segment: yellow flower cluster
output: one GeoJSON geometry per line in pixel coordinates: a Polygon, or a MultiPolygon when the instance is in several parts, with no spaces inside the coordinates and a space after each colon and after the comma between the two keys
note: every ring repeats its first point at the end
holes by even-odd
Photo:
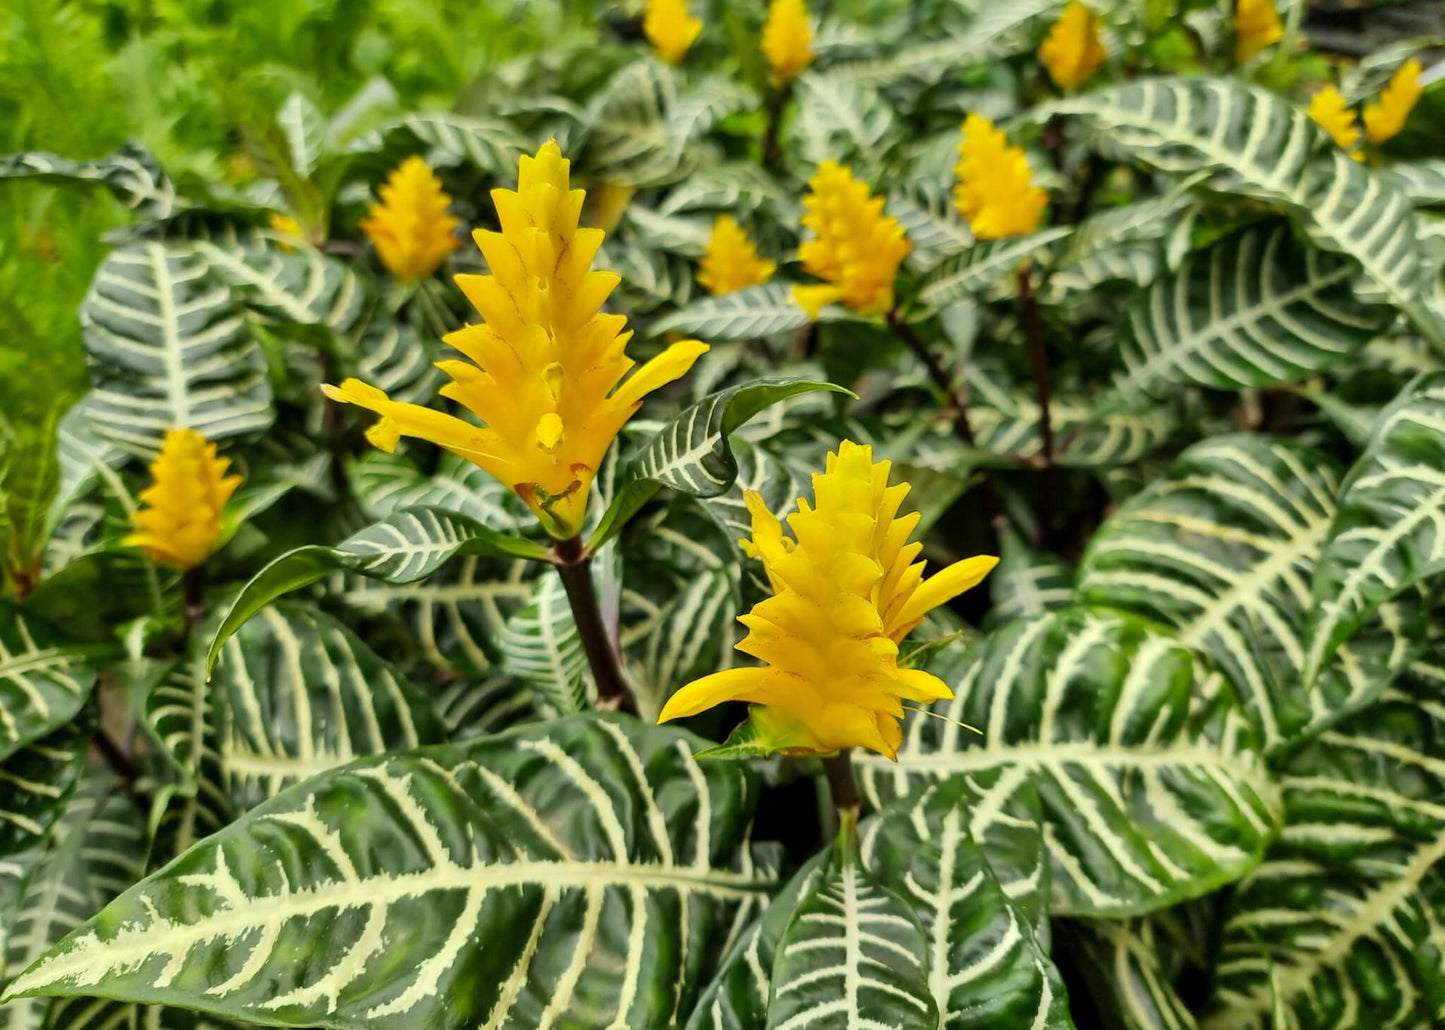
{"type": "Polygon", "coordinates": [[[793,287],[793,299],[815,319],[824,305],[838,301],[861,314],[882,314],[893,307],[893,289],[898,267],[911,248],[897,219],[883,215],[884,198],[871,197],[867,185],[854,179],[849,168],[826,160],[809,181],[810,193],[803,198],[807,211],[801,222],[817,236],[803,243],[798,253],[806,271],[827,281],[827,285],[793,287]]]}
{"type": "Polygon", "coordinates": [[[1368,139],[1377,146],[1400,132],[1421,94],[1419,79],[1422,70],[1419,62],[1412,58],[1398,68],[1387,85],[1381,92],[1377,101],[1366,105],[1362,116],[1368,139]]]}
{"type": "Polygon", "coordinates": [[[672,64],[679,63],[701,31],[702,21],[689,15],[687,0],[648,0],[643,20],[643,29],[645,36],[664,60],[672,64]]]}
{"type": "Polygon", "coordinates": [[[297,219],[293,216],[278,212],[272,212],[269,217],[269,227],[277,236],[277,245],[285,253],[295,252],[295,243],[305,239],[305,234],[297,219]]]}
{"type": "Polygon", "coordinates": [[[898,667],[899,644],[929,611],[981,582],[998,560],[984,555],[957,562],[924,581],[921,544],[908,542],[920,515],[897,516],[909,485],[888,486],[890,463],[873,461],[870,447],[844,441],[827,459],[825,473],[813,477],[815,505],[802,498],[786,522],[794,535],[791,539],[755,491],[744,495],[752,517],[752,538],[742,543],[749,556],[761,559],[774,593],[739,619],[749,632],[737,648],[765,664],[715,673],[684,686],[668,700],[658,722],[687,717],[731,699],[754,702],[752,720],[771,750],[827,754],[858,745],[895,759],[902,737],[903,701],[928,702],[953,696],[945,683],[926,671],[898,667]]]}
{"type": "Polygon", "coordinates": [[[648,392],[685,374],[707,347],[696,340],[677,342],[622,381],[635,364],[624,352],[631,335],[624,316],[600,311],[620,279],[614,273],[590,270],[605,234],[599,229],[577,227],[586,192],[570,189],[569,163],[551,140],[533,157],[521,157],[518,190],[493,190],[501,232],[478,230],[473,234],[492,274],[458,276],[456,281],[484,320],[446,335],[446,342],[468,358],[437,363],[453,379],[440,392],[477,416],[483,426],[421,405],[393,402],[381,390],[355,379],[323,388],[330,399],[367,408],[383,416],[366,434],[373,444],[389,453],[403,435],[428,440],[478,465],[522,497],[554,538],[570,538],[579,534],[592,481],[611,442],[648,392]]]}
{"type": "MultiPolygon", "coordinates": [[[[1332,86],[1327,86],[1314,95],[1308,110],[1309,117],[1326,130],[1340,147],[1349,153],[1360,137],[1354,112],[1348,107],[1344,97],[1332,86]]],[[[1358,158],[1362,155],[1354,154],[1358,158]]]]}
{"type": "Polygon", "coordinates": [[[771,0],[768,16],[763,30],[761,48],[777,79],[782,82],[790,81],[813,61],[812,40],[813,36],[808,24],[808,14],[804,0],[771,0]]]}
{"type": "Polygon", "coordinates": [[[193,429],[170,429],[164,437],[162,448],[150,469],[154,483],[138,495],[143,506],[130,516],[135,531],[124,539],[126,545],[144,549],[154,559],[186,571],[199,565],[210,556],[221,533],[221,512],[241,481],[238,475],[225,476],[230,460],[217,457],[217,447],[193,429]]]}
{"type": "Polygon", "coordinates": [[[759,257],[755,245],[732,216],[723,214],[716,219],[708,246],[697,275],[698,282],[713,295],[730,293],[752,286],[766,283],[776,269],[776,263],[759,257]]]}
{"type": "Polygon", "coordinates": [[[956,206],[969,222],[975,236],[983,240],[1030,234],[1036,230],[1040,217],[1048,202],[1048,192],[1032,185],[1032,172],[1021,148],[1009,146],[1005,135],[988,120],[976,114],[969,114],[963,126],[963,138],[959,146],[960,159],[955,169],[958,180],[954,195],[956,206]]]}
{"type": "Polygon", "coordinates": [[[1235,63],[1242,63],[1283,38],[1283,26],[1273,0],[1237,0],[1234,19],[1236,44],[1235,53],[1235,63]]]}
{"type": "Polygon", "coordinates": [[[1100,41],[1098,19],[1092,11],[1077,0],[1070,0],[1037,52],[1056,86],[1066,90],[1079,89],[1103,64],[1107,56],[1100,41]]]}
{"type": "Polygon", "coordinates": [[[450,197],[422,158],[413,156],[403,161],[379,190],[381,202],[370,207],[369,217],[360,221],[360,227],[371,240],[383,265],[401,282],[412,282],[430,276],[460,242],[453,234],[459,220],[447,214],[450,197]]]}

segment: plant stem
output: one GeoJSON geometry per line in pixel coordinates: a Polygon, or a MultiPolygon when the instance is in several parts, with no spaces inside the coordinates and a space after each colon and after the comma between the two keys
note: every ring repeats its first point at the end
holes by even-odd
{"type": "Polygon", "coordinates": [[[971,447],[976,446],[967,410],[967,396],[966,387],[954,385],[952,378],[926,344],[902,318],[894,308],[885,315],[887,323],[894,332],[924,364],[936,386],[949,400],[952,410],[952,424],[955,432],[963,442],[971,447]]]}
{"type": "Polygon", "coordinates": [[[635,706],[621,670],[619,657],[606,631],[591,571],[591,557],[585,551],[580,536],[554,543],[557,566],[598,691],[598,708],[604,710],[634,710],[635,706]]]}
{"type": "Polygon", "coordinates": [[[205,581],[203,566],[196,566],[185,571],[182,578],[184,614],[191,629],[197,629],[205,617],[204,589],[205,581]]]}
{"type": "Polygon", "coordinates": [[[780,123],[790,91],[791,83],[777,85],[770,93],[767,106],[767,120],[765,132],[762,142],[762,162],[764,169],[776,172],[781,155],[779,141],[780,123]]]}
{"type": "Polygon", "coordinates": [[[1018,273],[1020,307],[1027,340],[1039,411],[1039,425],[1042,442],[1041,456],[1045,466],[1052,466],[1054,457],[1054,445],[1050,405],[1051,393],[1048,358],[1043,335],[1042,323],[1036,297],[1033,288],[1031,268],[1026,265],[1018,273]]]}
{"type": "Polygon", "coordinates": [[[847,809],[856,815],[861,808],[861,800],[851,762],[851,749],[844,748],[835,755],[823,758],[822,762],[826,776],[833,805],[840,815],[847,809]]]}

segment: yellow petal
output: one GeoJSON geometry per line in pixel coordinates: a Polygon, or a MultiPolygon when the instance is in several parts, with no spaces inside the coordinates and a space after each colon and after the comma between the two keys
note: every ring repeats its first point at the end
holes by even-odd
{"type": "MultiPolygon", "coordinates": [[[[952,564],[926,579],[915,591],[896,618],[897,626],[905,626],[910,629],[930,611],[979,584],[997,564],[999,559],[993,556],[975,556],[952,564]]],[[[897,639],[894,633],[889,634],[897,639]]]]}

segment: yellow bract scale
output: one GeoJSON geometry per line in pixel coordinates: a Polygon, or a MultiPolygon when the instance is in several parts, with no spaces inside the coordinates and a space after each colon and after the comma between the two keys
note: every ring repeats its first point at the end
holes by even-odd
{"type": "Polygon", "coordinates": [[[1234,19],[1236,39],[1235,63],[1242,63],[1283,38],[1283,26],[1273,0],[1237,0],[1234,19]]]}
{"type": "Polygon", "coordinates": [[[1092,11],[1077,0],[1071,0],[1053,26],[1048,36],[1039,48],[1038,55],[1056,85],[1065,90],[1079,89],[1103,64],[1107,56],[1099,38],[1098,18],[1092,11]]]}
{"type": "Polygon", "coordinates": [[[776,263],[759,257],[755,246],[735,219],[729,215],[722,215],[716,219],[706,253],[701,261],[697,277],[699,283],[712,294],[724,294],[767,282],[776,269],[776,263]]]}
{"type": "Polygon", "coordinates": [[[428,407],[391,401],[383,391],[355,379],[322,388],[332,400],[360,405],[383,416],[367,435],[373,445],[390,452],[402,436],[426,439],[478,465],[519,494],[553,537],[568,538],[579,534],[592,481],[613,440],[647,393],[685,374],[707,347],[694,339],[675,343],[622,381],[635,364],[624,352],[630,338],[625,316],[600,311],[620,277],[590,268],[604,232],[578,226],[585,191],[570,189],[569,163],[551,140],[534,156],[521,157],[518,190],[492,190],[501,231],[478,230],[473,234],[492,274],[458,276],[456,281],[483,319],[444,337],[464,357],[437,363],[452,379],[439,392],[476,415],[480,425],[428,407]]]}
{"type": "Polygon", "coordinates": [[[969,222],[975,236],[983,240],[1030,234],[1035,231],[1042,213],[1048,202],[1048,192],[1032,185],[1032,173],[1023,149],[1008,145],[1005,134],[993,126],[992,122],[976,114],[969,114],[963,126],[963,138],[958,147],[960,159],[954,170],[958,179],[954,194],[956,206],[969,222]]]}
{"type": "Polygon", "coordinates": [[[1362,112],[1367,136],[1371,143],[1380,144],[1395,136],[1402,130],[1422,91],[1419,82],[1422,67],[1417,60],[1412,59],[1405,62],[1392,76],[1386,87],[1381,91],[1378,100],[1367,105],[1362,112]]]}
{"type": "Polygon", "coordinates": [[[948,685],[928,672],[898,668],[899,644],[929,611],[978,584],[998,561],[984,555],[957,562],[925,580],[920,544],[908,541],[920,518],[919,513],[897,516],[909,485],[889,485],[890,462],[873,462],[870,447],[845,441],[827,459],[825,473],[813,475],[814,503],[800,497],[797,512],[786,519],[792,539],[754,490],[744,495],[752,517],[752,538],[741,542],[748,555],[761,560],[774,593],[739,619],[749,631],[737,648],[764,664],[712,674],[683,687],[667,701],[658,722],[689,716],[731,699],[755,703],[753,721],[773,750],[827,754],[856,745],[895,759],[902,737],[903,701],[926,702],[953,697],[948,685]]]}
{"type": "Polygon", "coordinates": [[[142,506],[130,516],[135,530],[123,542],[127,545],[144,549],[154,559],[187,571],[209,558],[221,533],[220,516],[225,505],[241,481],[238,475],[225,476],[231,460],[218,457],[216,445],[192,429],[172,429],[167,432],[158,456],[150,467],[154,483],[138,495],[142,506]]]}
{"type": "Polygon", "coordinates": [[[1308,110],[1308,116],[1329,133],[1338,146],[1350,152],[1360,137],[1354,112],[1348,107],[1344,97],[1332,86],[1327,86],[1314,95],[1308,110]]]}
{"type": "Polygon", "coordinates": [[[761,49],[778,80],[784,82],[790,81],[813,61],[812,32],[808,24],[808,13],[804,0],[771,0],[767,19],[762,34],[761,49]]]}
{"type": "Polygon", "coordinates": [[[898,266],[912,248],[897,220],[883,214],[884,198],[871,196],[867,185],[853,178],[849,168],[826,160],[809,181],[810,193],[803,198],[807,211],[801,222],[817,236],[803,243],[798,252],[805,271],[827,281],[827,285],[793,287],[793,298],[815,320],[824,305],[838,301],[861,314],[882,314],[892,308],[898,266]]]}
{"type": "Polygon", "coordinates": [[[412,282],[431,275],[459,243],[453,233],[459,221],[446,213],[451,197],[444,192],[440,181],[420,157],[411,156],[394,171],[379,191],[382,202],[371,206],[368,217],[358,224],[372,242],[383,265],[401,282],[412,282]]]}
{"type": "Polygon", "coordinates": [[[648,0],[643,20],[643,30],[646,37],[661,57],[670,64],[677,64],[690,48],[702,28],[702,20],[690,16],[686,0],[648,0]]]}

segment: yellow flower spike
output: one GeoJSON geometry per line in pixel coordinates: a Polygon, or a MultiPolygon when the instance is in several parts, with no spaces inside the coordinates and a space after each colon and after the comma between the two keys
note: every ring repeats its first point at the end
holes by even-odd
{"type": "Polygon", "coordinates": [[[1363,119],[1368,139],[1372,143],[1378,145],[1397,135],[1403,128],[1408,117],[1421,95],[1419,80],[1421,64],[1412,58],[1398,68],[1380,94],[1378,100],[1367,105],[1363,111],[1363,119]]]}
{"type": "Polygon", "coordinates": [[[643,30],[646,37],[661,57],[670,64],[678,64],[690,48],[701,30],[703,24],[700,19],[690,16],[686,0],[648,0],[643,20],[643,30]]]}
{"type": "Polygon", "coordinates": [[[1243,63],[1264,49],[1280,41],[1283,37],[1283,26],[1273,0],[1237,0],[1234,19],[1236,38],[1235,63],[1243,63]]]}
{"type": "Polygon", "coordinates": [[[776,270],[776,263],[759,257],[755,246],[735,219],[729,215],[722,215],[716,219],[706,253],[700,263],[696,280],[713,295],[725,294],[767,282],[776,270]]]}
{"type": "Polygon", "coordinates": [[[124,539],[124,545],[142,548],[154,559],[186,571],[199,565],[211,555],[221,532],[221,512],[242,479],[237,475],[225,476],[230,460],[218,457],[216,445],[192,429],[173,429],[166,433],[160,453],[150,467],[154,483],[139,494],[142,507],[130,515],[135,531],[124,539]]]}
{"type": "Polygon", "coordinates": [[[381,202],[372,206],[368,217],[360,222],[360,227],[371,240],[383,265],[401,282],[413,282],[430,276],[460,242],[454,234],[459,220],[447,214],[450,197],[422,158],[412,155],[394,170],[379,191],[381,202]]]}
{"type": "MultiPolygon", "coordinates": [[[[1308,109],[1308,116],[1327,131],[1339,147],[1350,153],[1361,136],[1357,127],[1355,113],[1348,107],[1344,98],[1334,86],[1326,86],[1315,94],[1308,109]]],[[[1357,159],[1361,156],[1355,153],[1357,159]]]]}
{"type": "Polygon", "coordinates": [[[810,193],[803,198],[807,212],[801,222],[817,236],[801,244],[799,255],[805,271],[827,281],[827,285],[795,286],[791,296],[815,320],[824,305],[838,301],[863,315],[883,314],[893,307],[893,289],[898,267],[912,247],[897,219],[883,215],[884,198],[871,196],[867,185],[853,178],[850,168],[826,160],[809,181],[810,193]]]}
{"type": "Polygon", "coordinates": [[[907,542],[921,516],[897,516],[909,485],[889,485],[890,462],[873,462],[871,447],[845,441],[827,459],[825,473],[813,475],[814,504],[799,498],[798,512],[788,517],[791,539],[753,490],[744,495],[752,515],[753,537],[742,544],[749,555],[762,561],[774,593],[739,619],[750,631],[737,648],[765,664],[712,674],[680,688],[665,705],[658,722],[694,715],[725,701],[742,700],[763,707],[753,709],[752,720],[774,751],[828,754],[857,745],[894,759],[902,738],[903,701],[923,703],[953,697],[947,685],[931,673],[898,667],[899,644],[929,611],[979,583],[998,561],[984,555],[959,561],[925,581],[919,543],[907,542]]]}
{"type": "Polygon", "coordinates": [[[762,33],[761,48],[779,82],[789,82],[813,61],[812,39],[813,35],[808,23],[808,13],[804,0],[771,0],[767,19],[762,33]]]}
{"type": "Polygon", "coordinates": [[[1008,145],[1005,134],[986,119],[976,114],[969,114],[963,126],[963,138],[958,147],[960,159],[954,170],[958,179],[954,194],[956,206],[969,222],[975,236],[982,240],[1031,234],[1035,231],[1048,199],[1047,191],[1032,185],[1032,173],[1023,149],[1008,145]]]}
{"type": "Polygon", "coordinates": [[[269,228],[278,235],[277,245],[284,252],[294,252],[295,248],[294,243],[305,239],[305,235],[298,221],[294,217],[278,212],[272,212],[269,217],[269,228]]]}
{"type": "Polygon", "coordinates": [[[477,230],[473,235],[490,269],[489,275],[458,275],[456,281],[483,319],[444,337],[465,359],[437,363],[452,379],[440,392],[477,416],[480,425],[425,406],[391,401],[382,390],[355,379],[322,389],[334,401],[360,405],[383,416],[366,434],[375,446],[390,452],[403,436],[428,440],[478,465],[523,498],[552,536],[563,539],[579,534],[592,481],[613,439],[649,392],[685,374],[707,347],[694,339],[675,343],[624,379],[635,363],[624,351],[629,338],[625,316],[600,311],[620,278],[590,267],[605,235],[600,229],[578,227],[586,192],[570,188],[570,164],[551,140],[534,156],[521,157],[518,190],[492,190],[501,231],[477,230]]]}
{"type": "Polygon", "coordinates": [[[1063,90],[1075,90],[1089,80],[1105,61],[1107,55],[1099,39],[1099,20],[1092,10],[1076,0],[1070,0],[1038,50],[1039,59],[1045,66],[1053,82],[1063,90]]]}

